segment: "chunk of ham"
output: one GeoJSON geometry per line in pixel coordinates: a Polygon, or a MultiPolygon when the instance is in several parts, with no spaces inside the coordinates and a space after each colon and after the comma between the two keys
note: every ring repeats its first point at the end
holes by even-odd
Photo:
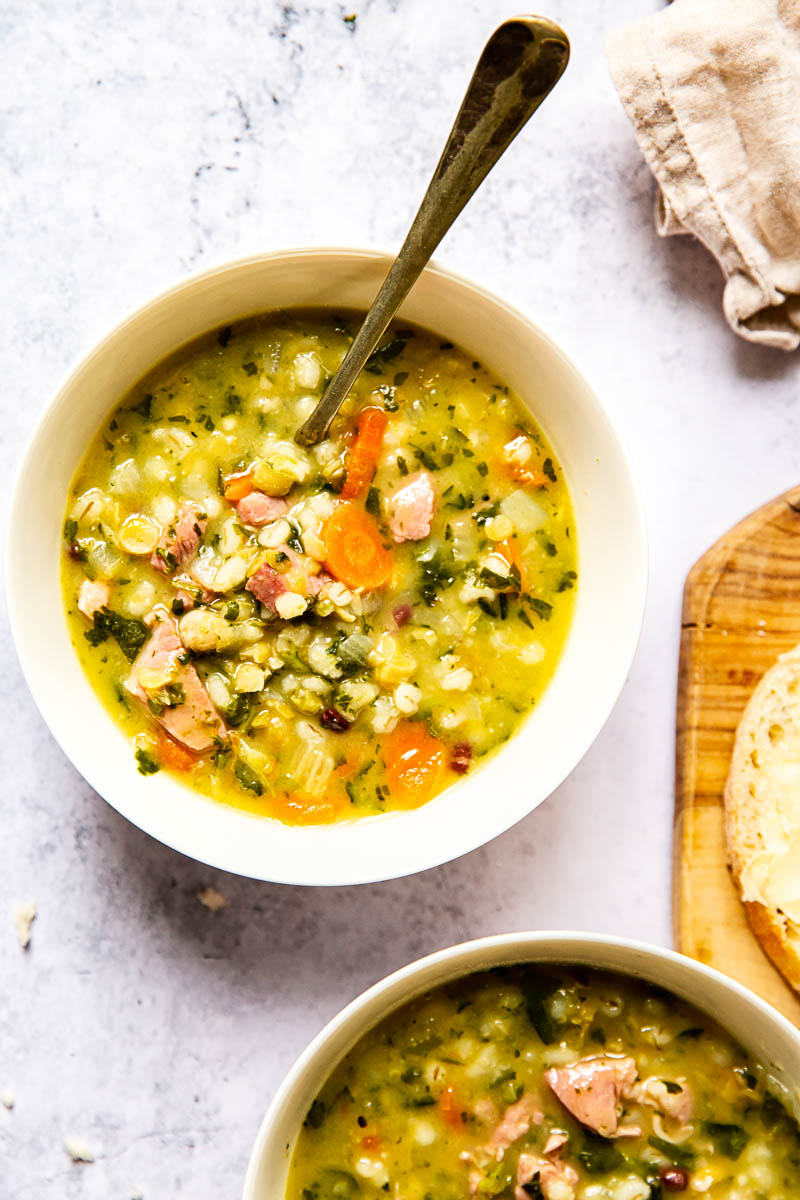
{"type": "Polygon", "coordinates": [[[180,685],[184,694],[183,702],[173,707],[165,707],[156,719],[173,738],[188,749],[197,753],[207,751],[225,732],[225,728],[210,700],[206,689],[193,665],[181,662],[180,658],[185,652],[174,621],[166,616],[154,625],[151,636],[135,660],[125,685],[128,691],[145,705],[149,695],[168,683],[180,685]]]}
{"type": "Polygon", "coordinates": [[[170,573],[193,558],[199,546],[202,535],[207,523],[206,519],[201,519],[191,506],[185,505],[174,523],[164,531],[150,559],[151,565],[159,571],[170,573]]]}
{"type": "Polygon", "coordinates": [[[636,1080],[637,1070],[635,1060],[629,1057],[603,1056],[582,1060],[567,1066],[548,1069],[545,1073],[545,1080],[562,1105],[582,1124],[606,1138],[625,1135],[626,1131],[619,1129],[619,1104],[622,1098],[629,1094],[636,1080]]]}
{"type": "Polygon", "coordinates": [[[541,1124],[544,1118],[538,1097],[533,1092],[525,1092],[517,1102],[506,1109],[500,1122],[492,1133],[488,1149],[499,1161],[511,1145],[525,1135],[534,1124],[541,1124]]]}
{"type": "Polygon", "coordinates": [[[275,602],[278,597],[288,591],[286,584],[280,574],[269,564],[265,563],[247,580],[246,588],[263,604],[273,612],[277,612],[275,602]]]}
{"type": "Polygon", "coordinates": [[[419,471],[411,476],[387,498],[387,517],[390,530],[396,542],[421,540],[430,534],[435,502],[435,494],[430,475],[424,471],[419,471]]]}
{"type": "Polygon", "coordinates": [[[289,506],[286,500],[280,497],[273,497],[259,491],[253,491],[235,504],[238,517],[243,523],[255,527],[261,527],[283,516],[288,510],[289,506]]]}
{"type": "Polygon", "coordinates": [[[308,576],[307,583],[307,591],[309,596],[317,596],[326,585],[333,582],[333,577],[321,570],[318,574],[308,576]]]}
{"type": "Polygon", "coordinates": [[[557,1159],[549,1160],[533,1153],[523,1152],[518,1161],[515,1194],[515,1200],[530,1200],[525,1187],[537,1178],[545,1200],[574,1200],[579,1179],[577,1171],[571,1166],[557,1159]]]}
{"type": "Polygon", "coordinates": [[[84,579],[80,587],[78,597],[78,607],[80,612],[90,620],[92,620],[96,612],[108,606],[110,595],[110,589],[108,583],[84,579]]]}

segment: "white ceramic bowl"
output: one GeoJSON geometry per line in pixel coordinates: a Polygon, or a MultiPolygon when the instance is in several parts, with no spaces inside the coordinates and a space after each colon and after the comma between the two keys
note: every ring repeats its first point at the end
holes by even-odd
{"type": "Polygon", "coordinates": [[[772,1008],[733,980],[680,954],[643,943],[589,934],[554,932],[536,932],[495,936],[447,948],[401,969],[362,994],[334,1018],[310,1044],[286,1077],[264,1118],[252,1152],[244,1186],[243,1200],[283,1200],[295,1142],[309,1107],[333,1069],[366,1032],[395,1009],[431,988],[474,972],[514,963],[550,963],[587,966],[621,972],[667,989],[705,1011],[726,1028],[769,1073],[775,1088],[800,1121],[800,1032],[772,1008]]]}
{"type": "Polygon", "coordinates": [[[367,251],[308,249],[271,254],[231,263],[184,281],[128,317],[80,363],[43,414],[23,462],[12,505],[9,536],[8,595],[12,630],[29,687],[57,742],[92,786],[123,815],[159,840],[196,859],[250,877],[299,884],[342,884],[396,877],[440,864],[477,847],[507,829],[543,801],[575,766],[601,729],[625,680],[640,632],[646,585],[646,549],[639,500],[619,440],[593,393],[564,355],[522,315],[476,285],[432,265],[402,305],[401,315],[468,349],[520,395],[550,439],[571,488],[577,524],[579,579],[574,623],[554,679],[524,727],[493,760],[421,809],[332,826],[292,828],[208,801],[165,773],[144,779],[137,771],[129,742],[96,697],[72,648],[62,607],[59,577],[63,518],[69,484],[92,436],[126,391],[158,360],[206,330],[264,310],[305,306],[366,308],[374,297],[391,260],[367,251]]]}

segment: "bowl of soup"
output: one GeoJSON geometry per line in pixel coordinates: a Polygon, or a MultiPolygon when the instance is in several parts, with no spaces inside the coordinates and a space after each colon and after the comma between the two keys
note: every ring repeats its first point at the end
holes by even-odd
{"type": "Polygon", "coordinates": [[[636,942],[575,933],[522,933],[483,939],[438,952],[397,972],[356,999],[317,1036],[289,1074],[267,1113],[251,1156],[243,1200],[377,1200],[385,1194],[410,1200],[500,1197],[506,1200],[662,1200],[675,1194],[708,1196],[710,1200],[791,1200],[800,1174],[800,1034],[789,1022],[739,984],[683,956],[636,942]]]}
{"type": "Polygon", "coordinates": [[[498,298],[436,266],[428,269],[379,343],[325,441],[307,450],[293,439],[340,363],[388,266],[388,258],[367,252],[301,250],[246,259],[186,280],[124,321],[75,370],[40,420],[24,462],[12,506],[9,546],[9,605],[14,636],[29,685],[51,731],[82,774],[115,808],[152,835],[199,860],[253,877],[297,883],[359,882],[405,874],[454,858],[506,829],[552,792],[585,752],[613,706],[634,652],[643,610],[646,567],[641,511],[629,468],[613,428],[584,380],[544,334],[498,298]]]}

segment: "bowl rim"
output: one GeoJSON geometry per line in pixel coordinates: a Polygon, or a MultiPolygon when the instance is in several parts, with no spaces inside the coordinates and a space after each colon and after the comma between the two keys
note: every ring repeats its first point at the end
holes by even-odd
{"type": "MultiPolygon", "coordinates": [[[[598,933],[553,929],[489,935],[448,946],[402,966],[368,987],[336,1013],[305,1047],[284,1076],[261,1121],[247,1164],[241,1200],[274,1200],[256,1190],[261,1164],[270,1147],[272,1131],[302,1085],[304,1076],[333,1038],[348,1031],[348,1043],[324,1069],[315,1085],[318,1090],[353,1045],[383,1019],[430,988],[505,964],[547,962],[568,966],[575,961],[570,954],[609,951],[641,959],[642,975],[635,975],[633,969],[597,965],[596,969],[647,979],[647,966],[655,962],[670,965],[685,973],[687,980],[705,980],[736,997],[797,1047],[800,1062],[800,1030],[770,1004],[741,983],[710,966],[670,948],[632,938],[598,933]],[[486,965],[461,966],[474,956],[487,956],[486,965]],[[392,994],[380,1014],[370,1011],[388,992],[392,994]],[[353,1031],[365,1009],[370,1015],[353,1031]],[[550,948],[559,950],[557,956],[545,956],[550,948]],[[495,951],[503,951],[501,958],[493,958],[495,951]],[[439,975],[442,966],[453,968],[439,975]],[[393,994],[405,987],[403,995],[393,994]]],[[[704,1012],[702,1003],[686,996],[688,1002],[704,1012]]],[[[288,1148],[296,1143],[297,1129],[288,1148]]],[[[580,965],[592,965],[580,957],[580,965]]]]}
{"type": "Polygon", "coordinates": [[[140,829],[171,848],[210,866],[249,877],[303,886],[340,886],[375,882],[417,873],[451,861],[487,844],[519,822],[562,784],[590,749],[614,709],[636,653],[645,614],[649,567],[648,545],[642,499],[626,445],[598,397],[580,369],[538,324],[490,289],[431,260],[423,274],[437,278],[471,300],[492,307],[502,317],[525,328],[557,364],[558,370],[585,393],[585,400],[614,445],[629,506],[629,623],[615,659],[615,669],[605,675],[602,704],[596,702],[572,753],[551,772],[546,791],[534,803],[502,817],[502,824],[494,826],[488,836],[472,822],[464,822],[462,833],[445,846],[431,839],[428,849],[418,849],[411,862],[388,868],[382,864],[364,864],[358,872],[333,866],[319,879],[316,873],[300,876],[296,866],[286,871],[273,864],[263,873],[231,863],[226,847],[187,845],[180,834],[132,813],[122,794],[111,799],[108,787],[98,781],[94,760],[67,747],[70,739],[51,724],[47,689],[34,680],[34,657],[21,631],[24,596],[23,576],[12,569],[21,552],[15,534],[23,507],[23,485],[30,472],[40,438],[45,438],[53,412],[82,373],[151,311],[170,304],[194,289],[217,278],[268,266],[281,261],[330,260],[332,265],[350,262],[388,269],[395,255],[377,249],[339,246],[300,246],[273,250],[225,260],[188,275],[128,311],[89,350],[77,356],[37,418],[19,462],[11,494],[5,544],[7,605],[11,634],[26,683],[49,732],[74,767],[103,799],[140,829]]]}

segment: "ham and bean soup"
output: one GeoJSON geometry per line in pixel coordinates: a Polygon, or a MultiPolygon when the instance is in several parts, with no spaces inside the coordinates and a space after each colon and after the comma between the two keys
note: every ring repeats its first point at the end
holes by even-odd
{"type": "Polygon", "coordinates": [[[547,686],[565,642],[577,583],[574,521],[559,462],[529,414],[501,381],[459,349],[417,328],[394,326],[375,351],[325,442],[307,451],[292,440],[343,357],[360,318],[296,311],[255,318],[208,334],[160,365],[127,395],[94,439],[72,487],[64,527],[63,583],[73,639],[91,681],[129,735],[140,772],[174,771],[206,795],[291,823],[318,823],[419,806],[465,774],[514,733],[547,686]]]}
{"type": "Polygon", "coordinates": [[[335,1070],[308,1112],[294,1153],[286,1200],[468,1200],[666,1200],[678,1194],[710,1200],[791,1200],[800,1187],[800,1130],[778,1101],[766,1089],[763,1073],[713,1021],[672,995],[629,978],[585,970],[520,966],[475,975],[438,989],[401,1008],[363,1038],[335,1070]]]}

